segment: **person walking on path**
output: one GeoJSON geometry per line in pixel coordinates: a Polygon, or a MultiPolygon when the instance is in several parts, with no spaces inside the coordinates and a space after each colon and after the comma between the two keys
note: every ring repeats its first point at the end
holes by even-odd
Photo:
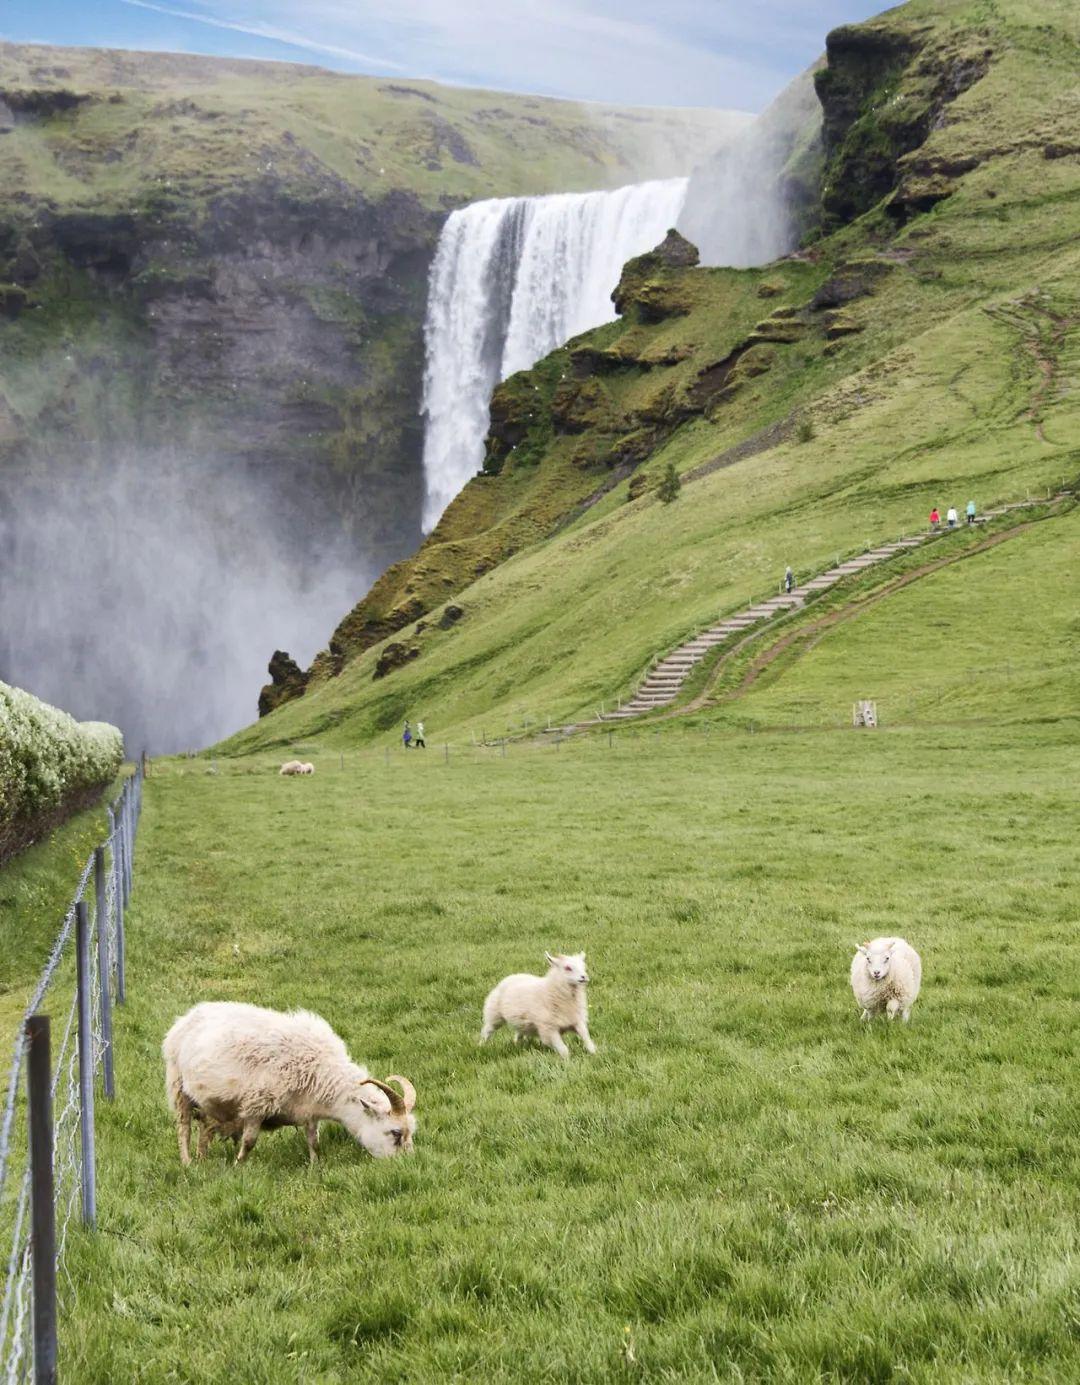
{"type": "Polygon", "coordinates": [[[402,735],[403,746],[407,750],[409,749],[412,741],[412,733],[410,725],[406,718],[402,735]]]}
{"type": "Polygon", "coordinates": [[[947,524],[949,529],[953,529],[957,527],[958,523],[958,514],[955,507],[950,506],[947,512],[947,524]]]}
{"type": "Polygon", "coordinates": [[[966,519],[969,526],[975,524],[976,512],[976,506],[974,500],[969,500],[966,509],[966,519]]]}
{"type": "Polygon", "coordinates": [[[794,574],[789,564],[786,568],[784,578],[784,587],[786,592],[790,594],[794,585],[794,574]]]}
{"type": "Polygon", "coordinates": [[[931,529],[936,530],[940,527],[940,515],[936,505],[930,513],[929,520],[931,529]]]}
{"type": "Polygon", "coordinates": [[[414,741],[415,748],[426,748],[424,726],[422,721],[418,721],[416,728],[415,743],[414,741]]]}

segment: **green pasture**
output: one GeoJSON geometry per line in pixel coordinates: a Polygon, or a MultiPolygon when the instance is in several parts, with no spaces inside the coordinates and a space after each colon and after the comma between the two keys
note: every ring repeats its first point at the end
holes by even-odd
{"type": "Polygon", "coordinates": [[[70,1241],[65,1374],[82,1381],[771,1380],[1066,1380],[1079,1373],[1080,1141],[1070,1083],[1079,982],[1070,958],[1077,914],[1075,724],[1023,727],[756,735],[687,723],[656,733],[450,752],[322,752],[313,779],[280,779],[273,760],[163,762],[147,786],[129,931],[129,1002],[118,1022],[118,1102],[100,1120],[100,1233],[70,1241]],[[265,1134],[246,1168],[229,1167],[227,1146],[183,1173],[163,1095],[159,1042],[175,1015],[212,996],[322,1012],[374,1073],[405,1071],[419,1088],[416,1155],[378,1164],[331,1127],[316,1171],[295,1131],[265,1134]],[[476,1047],[482,997],[506,971],[542,968],[544,949],[588,951],[595,1059],[512,1045],[505,1034],[476,1047]],[[925,986],[909,1028],[860,1025],[846,979],[853,944],[868,935],[903,933],[924,956],[925,986]]]}

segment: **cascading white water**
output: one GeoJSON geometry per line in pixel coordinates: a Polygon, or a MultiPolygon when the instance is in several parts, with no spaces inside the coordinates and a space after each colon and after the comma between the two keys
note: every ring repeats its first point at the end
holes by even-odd
{"type": "Polygon", "coordinates": [[[491,393],[499,380],[530,366],[568,339],[615,317],[610,297],[625,261],[656,246],[678,219],[686,196],[687,179],[674,179],[630,185],[614,191],[479,201],[451,214],[443,229],[431,273],[425,330],[426,357],[422,412],[424,416],[425,533],[432,529],[448,504],[482,463],[491,393]]]}

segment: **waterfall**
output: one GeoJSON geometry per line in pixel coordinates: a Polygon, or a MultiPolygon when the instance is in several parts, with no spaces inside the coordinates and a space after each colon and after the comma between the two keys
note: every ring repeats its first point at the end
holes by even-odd
{"type": "Polygon", "coordinates": [[[443,228],[431,272],[425,330],[425,372],[423,393],[425,498],[423,524],[428,533],[459,490],[482,464],[491,392],[501,379],[530,366],[572,337],[615,318],[610,297],[626,260],[655,247],[679,218],[687,190],[685,178],[629,185],[614,191],[484,200],[452,213],[443,228]]]}

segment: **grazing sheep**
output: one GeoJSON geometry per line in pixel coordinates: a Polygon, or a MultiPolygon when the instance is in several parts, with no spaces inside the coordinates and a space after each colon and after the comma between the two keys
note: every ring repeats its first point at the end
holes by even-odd
{"type": "Polygon", "coordinates": [[[542,1043],[552,1048],[564,1059],[569,1058],[569,1051],[561,1036],[565,1033],[576,1032],[589,1054],[597,1052],[588,1030],[585,986],[589,979],[585,964],[585,954],[566,955],[545,953],[550,970],[542,977],[526,974],[513,974],[506,977],[489,993],[483,1008],[483,1026],[479,1042],[484,1043],[505,1023],[515,1030],[515,1044],[524,1036],[536,1034],[542,1043]]]}
{"type": "Polygon", "coordinates": [[[288,776],[297,775],[304,772],[304,764],[298,760],[292,760],[287,762],[283,763],[279,771],[279,775],[288,776]]]}
{"type": "Polygon", "coordinates": [[[314,773],[314,765],[310,762],[301,763],[299,770],[297,772],[302,775],[310,775],[314,773]]]}
{"type": "Polygon", "coordinates": [[[293,1125],[305,1127],[312,1163],[317,1157],[319,1120],[337,1121],[376,1158],[411,1151],[416,1091],[404,1077],[392,1076],[382,1083],[351,1061],[344,1044],[322,1017],[305,1011],[283,1013],[243,1003],[208,1002],[196,1005],[172,1025],[163,1043],[168,1101],[176,1112],[181,1163],[190,1164],[190,1132],[193,1115],[203,1122],[197,1153],[201,1158],[215,1133],[241,1138],[236,1162],[244,1162],[263,1128],[293,1125]],[[401,1092],[389,1085],[390,1081],[400,1083],[401,1092]]]}
{"type": "Polygon", "coordinates": [[[903,938],[882,937],[858,946],[851,965],[850,978],[855,998],[862,1011],[861,1019],[868,1020],[885,1010],[889,1019],[896,1019],[898,1015],[907,1023],[910,1019],[911,1008],[919,993],[921,981],[921,960],[919,955],[903,938]]]}

